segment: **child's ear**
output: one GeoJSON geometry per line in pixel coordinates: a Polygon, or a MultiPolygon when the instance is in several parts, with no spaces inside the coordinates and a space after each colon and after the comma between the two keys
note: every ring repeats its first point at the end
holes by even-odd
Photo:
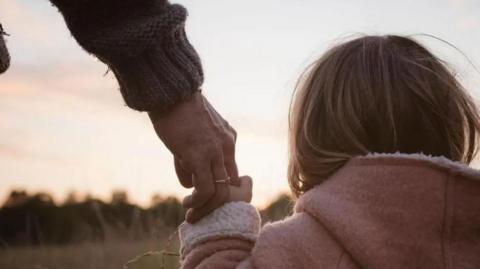
{"type": "Polygon", "coordinates": [[[241,185],[239,187],[231,185],[229,187],[230,193],[229,202],[238,201],[242,201],[250,203],[252,198],[252,191],[253,183],[252,179],[248,176],[242,176],[244,177],[240,177],[240,181],[241,185]]]}

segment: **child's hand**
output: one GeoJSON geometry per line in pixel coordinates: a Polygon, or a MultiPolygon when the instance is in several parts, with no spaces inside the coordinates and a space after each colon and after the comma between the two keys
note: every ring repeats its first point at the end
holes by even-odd
{"type": "Polygon", "coordinates": [[[251,202],[252,196],[252,191],[253,183],[252,179],[248,176],[243,176],[239,178],[240,180],[240,186],[228,185],[229,187],[229,197],[227,201],[227,202],[242,201],[249,203],[251,202]]]}
{"type": "MultiPolygon", "coordinates": [[[[248,176],[239,177],[241,185],[237,187],[237,186],[230,185],[223,183],[216,183],[217,192],[220,191],[227,193],[228,197],[225,199],[225,203],[239,201],[243,201],[249,203],[252,198],[252,188],[253,184],[252,179],[248,176]]],[[[216,199],[214,198],[206,203],[203,207],[197,208],[192,208],[187,211],[186,217],[186,221],[190,223],[195,223],[208,213],[213,211],[219,207],[217,202],[212,200],[216,199]]]]}

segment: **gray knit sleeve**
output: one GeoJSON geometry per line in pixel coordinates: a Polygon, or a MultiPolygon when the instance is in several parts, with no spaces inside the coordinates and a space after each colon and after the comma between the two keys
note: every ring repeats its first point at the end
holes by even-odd
{"type": "Polygon", "coordinates": [[[60,11],[64,17],[70,31],[80,45],[87,51],[109,66],[115,75],[119,83],[121,92],[127,105],[132,108],[141,111],[168,111],[176,104],[190,97],[200,88],[203,81],[203,75],[201,63],[199,57],[187,38],[184,28],[187,12],[185,8],[179,5],[171,4],[164,0],[50,0],[60,11]]]}

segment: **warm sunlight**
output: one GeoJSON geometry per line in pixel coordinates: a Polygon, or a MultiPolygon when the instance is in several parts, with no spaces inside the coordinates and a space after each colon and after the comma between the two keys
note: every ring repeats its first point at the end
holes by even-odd
{"type": "MultiPolygon", "coordinates": [[[[181,195],[189,193],[177,185],[170,156],[152,132],[146,116],[124,107],[112,74],[103,75],[107,70],[104,65],[82,51],[69,34],[60,15],[45,1],[5,0],[0,3],[0,17],[9,36],[7,41],[12,54],[12,66],[10,71],[0,78],[1,87],[0,94],[0,197],[5,197],[11,188],[51,191],[61,201],[71,189],[107,198],[112,189],[127,189],[135,201],[147,203],[154,192],[181,195]]],[[[190,15],[187,25],[190,38],[201,55],[206,75],[204,91],[211,101],[238,132],[237,157],[241,173],[251,175],[255,181],[255,203],[261,205],[281,191],[287,191],[286,176],[287,147],[286,141],[288,105],[297,78],[303,68],[328,47],[345,37],[355,33],[429,33],[452,42],[474,62],[479,63],[480,55],[476,45],[480,40],[478,14],[479,8],[474,1],[424,1],[420,2],[388,1],[371,1],[367,4],[337,1],[306,1],[299,3],[286,1],[238,2],[184,0],[179,2],[188,7],[190,15]],[[433,16],[424,16],[427,10],[433,16]]],[[[465,58],[457,51],[435,40],[421,37],[424,41],[451,61],[474,92],[479,87],[478,78],[465,58]]]]}
{"type": "Polygon", "coordinates": [[[473,158],[480,131],[480,118],[476,106],[480,99],[480,6],[479,0],[304,0],[300,1],[274,0],[169,0],[184,6],[189,14],[184,26],[185,10],[164,0],[0,0],[0,162],[0,268],[134,268],[235,268],[352,268],[479,268],[478,252],[479,158],[473,158]],[[291,111],[291,100],[299,78],[307,67],[312,67],[300,89],[291,111]],[[234,155],[240,175],[249,175],[254,181],[244,178],[235,186],[234,155]],[[289,170],[288,128],[294,131],[289,170]],[[194,196],[180,201],[193,191],[179,184],[196,186],[194,196]],[[177,172],[169,147],[177,156],[177,172]],[[137,254],[153,251],[134,259],[137,254]]]}

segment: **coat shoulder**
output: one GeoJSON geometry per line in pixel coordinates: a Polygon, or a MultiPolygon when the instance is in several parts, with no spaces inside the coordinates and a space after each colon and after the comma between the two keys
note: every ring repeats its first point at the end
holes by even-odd
{"type": "Polygon", "coordinates": [[[261,231],[252,253],[252,261],[256,268],[320,268],[337,264],[345,252],[323,225],[310,215],[304,212],[300,212],[282,221],[266,224],[261,231]]]}

